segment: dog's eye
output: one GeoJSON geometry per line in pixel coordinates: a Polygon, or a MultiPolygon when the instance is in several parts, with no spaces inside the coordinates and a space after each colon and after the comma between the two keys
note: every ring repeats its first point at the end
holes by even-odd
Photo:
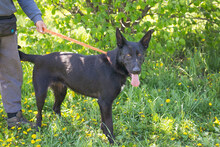
{"type": "Polygon", "coordinates": [[[143,55],[139,53],[138,56],[141,57],[143,55]]]}

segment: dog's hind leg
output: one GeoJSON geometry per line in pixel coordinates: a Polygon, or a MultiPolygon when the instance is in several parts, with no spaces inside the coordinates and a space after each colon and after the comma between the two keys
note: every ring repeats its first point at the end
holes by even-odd
{"type": "Polygon", "coordinates": [[[45,101],[46,95],[47,97],[47,92],[49,84],[49,80],[47,76],[45,76],[34,74],[33,79],[34,86],[36,99],[38,111],[37,117],[37,121],[36,123],[37,127],[41,127],[42,115],[42,111],[45,101]]]}
{"type": "Polygon", "coordinates": [[[55,102],[53,108],[54,112],[59,115],[61,115],[61,110],[60,112],[61,106],[61,105],[65,97],[67,92],[67,88],[64,84],[60,83],[56,82],[58,83],[53,83],[51,86],[52,89],[54,93],[55,98],[55,102]]]}

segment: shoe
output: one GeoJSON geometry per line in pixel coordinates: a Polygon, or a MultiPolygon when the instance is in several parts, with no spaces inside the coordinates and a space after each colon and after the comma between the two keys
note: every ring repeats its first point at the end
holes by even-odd
{"type": "Polygon", "coordinates": [[[17,116],[7,119],[8,129],[10,129],[14,126],[16,126],[20,127],[21,124],[30,124],[32,128],[32,126],[33,126],[31,122],[30,122],[24,118],[21,111],[20,111],[15,115],[17,116]]]}

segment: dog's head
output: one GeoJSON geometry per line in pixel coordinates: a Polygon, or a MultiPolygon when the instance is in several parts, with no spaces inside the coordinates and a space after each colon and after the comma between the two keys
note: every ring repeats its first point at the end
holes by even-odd
{"type": "Polygon", "coordinates": [[[151,38],[151,34],[155,31],[153,30],[149,30],[139,42],[131,42],[126,40],[119,30],[120,29],[116,29],[116,36],[118,49],[119,49],[117,58],[119,63],[125,67],[131,77],[131,84],[136,87],[140,84],[138,75],[140,74],[141,70],[141,66],[144,61],[144,58],[145,52],[148,47],[151,38]]]}

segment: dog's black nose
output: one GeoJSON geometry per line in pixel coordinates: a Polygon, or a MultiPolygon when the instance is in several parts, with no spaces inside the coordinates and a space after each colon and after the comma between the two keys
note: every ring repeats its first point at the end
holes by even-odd
{"type": "Polygon", "coordinates": [[[142,71],[141,70],[138,66],[135,66],[132,70],[132,71],[134,74],[138,74],[142,71]]]}

